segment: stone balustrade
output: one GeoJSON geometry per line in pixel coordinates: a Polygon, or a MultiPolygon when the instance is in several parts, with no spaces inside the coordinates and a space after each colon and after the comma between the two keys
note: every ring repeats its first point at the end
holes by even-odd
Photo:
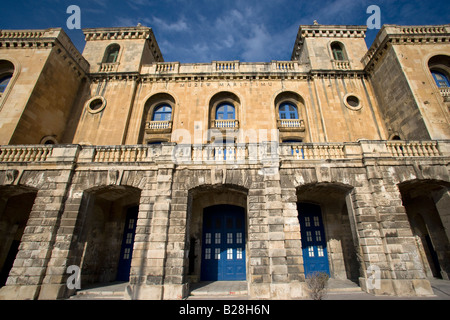
{"type": "Polygon", "coordinates": [[[215,61],[214,60],[213,65],[215,65],[215,69],[216,71],[227,72],[238,72],[239,70],[239,61],[215,61]]]}
{"type": "Polygon", "coordinates": [[[47,161],[52,154],[53,149],[51,147],[41,146],[4,146],[0,148],[0,162],[42,162],[47,161]]]}
{"type": "Polygon", "coordinates": [[[292,145],[292,149],[291,153],[295,160],[309,160],[332,159],[343,159],[347,158],[347,157],[344,151],[344,144],[303,144],[299,145],[292,145]]]}
{"type": "Polygon", "coordinates": [[[162,161],[183,164],[220,162],[231,163],[261,163],[267,161],[279,160],[298,161],[325,160],[350,160],[368,158],[418,158],[450,157],[450,140],[426,141],[375,141],[363,140],[358,142],[348,143],[276,143],[222,144],[214,143],[202,145],[178,145],[174,143],[164,143],[160,145],[92,146],[68,145],[47,146],[39,145],[13,146],[0,146],[0,163],[75,163],[122,163],[153,162],[162,161]]]}
{"type": "Polygon", "coordinates": [[[155,72],[158,73],[178,73],[180,64],[177,62],[169,62],[165,63],[157,63],[155,67],[155,72]]]}
{"type": "Polygon", "coordinates": [[[282,61],[260,62],[255,63],[251,62],[241,62],[237,60],[235,61],[214,61],[210,63],[184,64],[177,62],[164,62],[154,63],[150,65],[143,65],[141,69],[141,74],[146,75],[163,75],[167,74],[172,75],[179,75],[181,76],[201,73],[207,75],[217,74],[246,73],[294,73],[303,74],[310,71],[310,66],[306,64],[300,64],[299,61],[282,61]]]}
{"type": "Polygon", "coordinates": [[[349,61],[339,60],[333,60],[333,65],[335,69],[342,70],[350,70],[351,68],[350,63],[349,61]]]}
{"type": "Polygon", "coordinates": [[[142,162],[146,160],[147,156],[147,148],[143,146],[138,147],[134,146],[116,146],[112,147],[99,147],[95,148],[95,150],[93,162],[142,162]]]}
{"type": "Polygon", "coordinates": [[[277,121],[278,127],[280,130],[287,129],[290,131],[293,129],[297,129],[299,131],[305,131],[305,129],[306,129],[304,120],[296,119],[280,119],[277,121]]]}
{"type": "Polygon", "coordinates": [[[386,145],[389,153],[394,157],[437,157],[441,155],[440,151],[439,151],[437,146],[437,142],[433,141],[428,142],[387,142],[386,145]]]}
{"type": "Polygon", "coordinates": [[[145,127],[147,131],[148,130],[159,130],[172,129],[172,121],[150,121],[152,122],[147,122],[145,127]]]}
{"type": "Polygon", "coordinates": [[[99,67],[99,72],[116,72],[119,65],[119,63],[115,62],[117,63],[101,63],[99,67]]]}
{"type": "Polygon", "coordinates": [[[450,87],[445,87],[443,88],[439,88],[441,94],[444,98],[446,97],[450,97],[450,87]]]}
{"type": "Polygon", "coordinates": [[[290,72],[297,71],[298,69],[298,61],[273,61],[272,70],[273,71],[283,71],[290,72]]]}
{"type": "Polygon", "coordinates": [[[224,128],[239,128],[239,121],[237,120],[213,120],[212,127],[221,129],[224,128]]]}

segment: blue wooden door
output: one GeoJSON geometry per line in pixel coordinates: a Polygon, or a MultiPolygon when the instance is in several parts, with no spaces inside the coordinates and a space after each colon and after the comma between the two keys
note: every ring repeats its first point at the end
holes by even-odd
{"type": "Polygon", "coordinates": [[[137,221],[139,207],[133,207],[128,210],[126,218],[124,230],[118,270],[117,279],[119,281],[129,281],[129,278],[131,266],[131,262],[137,221]]]}
{"type": "Polygon", "coordinates": [[[327,246],[320,206],[304,203],[299,203],[298,206],[299,218],[301,233],[302,248],[305,272],[306,275],[316,272],[322,272],[330,274],[327,250],[327,246]]]}
{"type": "Polygon", "coordinates": [[[229,205],[222,205],[206,208],[204,211],[203,224],[202,255],[201,280],[206,281],[237,281],[246,280],[245,243],[245,212],[243,208],[229,205]]]}

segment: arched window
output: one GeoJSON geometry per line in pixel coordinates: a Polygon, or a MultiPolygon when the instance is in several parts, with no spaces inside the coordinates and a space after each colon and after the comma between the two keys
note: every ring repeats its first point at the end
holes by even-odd
{"type": "Polygon", "coordinates": [[[0,93],[3,93],[6,89],[9,83],[12,78],[12,74],[8,74],[1,77],[0,82],[0,93]]]}
{"type": "Polygon", "coordinates": [[[281,120],[290,120],[299,119],[298,110],[298,108],[294,105],[290,103],[282,103],[279,108],[279,116],[281,120]]]}
{"type": "Polygon", "coordinates": [[[236,115],[235,112],[235,107],[232,105],[228,103],[226,103],[218,106],[216,110],[216,120],[235,120],[236,115]]]}
{"type": "Polygon", "coordinates": [[[344,47],[343,44],[342,44],[338,42],[335,42],[331,44],[331,48],[333,55],[334,60],[342,61],[347,59],[346,58],[344,47]]]}
{"type": "Polygon", "coordinates": [[[171,121],[172,119],[172,107],[168,105],[163,105],[156,107],[153,114],[152,121],[171,121]]]}
{"type": "Polygon", "coordinates": [[[431,70],[432,75],[436,83],[439,88],[445,88],[450,87],[450,83],[448,77],[442,72],[435,70],[431,70]]]}
{"type": "Polygon", "coordinates": [[[117,62],[120,49],[120,46],[117,44],[113,44],[107,47],[109,48],[106,49],[105,56],[103,62],[104,63],[113,63],[117,62]]]}

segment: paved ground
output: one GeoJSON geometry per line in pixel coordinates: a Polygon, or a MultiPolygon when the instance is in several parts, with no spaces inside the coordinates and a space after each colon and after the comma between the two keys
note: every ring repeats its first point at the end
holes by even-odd
{"type": "MultiPolygon", "coordinates": [[[[330,279],[328,291],[325,300],[450,300],[450,281],[435,279],[430,279],[430,280],[435,296],[423,297],[403,297],[381,296],[377,296],[363,292],[356,284],[348,280],[342,281],[330,279]]],[[[189,300],[249,300],[248,295],[243,294],[244,295],[227,294],[226,291],[231,290],[235,293],[240,288],[241,294],[246,288],[246,282],[221,282],[223,283],[215,282],[211,283],[201,283],[194,287],[191,293],[193,294],[186,299],[189,300]]]]}
{"type": "MultiPolygon", "coordinates": [[[[425,297],[404,297],[376,296],[363,292],[356,284],[347,280],[342,281],[331,279],[329,283],[329,290],[324,300],[450,300],[450,281],[435,279],[429,279],[433,289],[435,296],[425,297]]],[[[247,293],[247,282],[202,282],[191,286],[191,294],[186,300],[249,300],[247,293]]],[[[100,285],[79,291],[77,296],[71,297],[70,300],[122,300],[125,289],[128,283],[120,282],[100,285]]]]}

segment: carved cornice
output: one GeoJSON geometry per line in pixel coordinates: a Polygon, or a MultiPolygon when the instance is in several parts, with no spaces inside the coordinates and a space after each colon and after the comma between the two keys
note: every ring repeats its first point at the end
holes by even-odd
{"type": "Polygon", "coordinates": [[[151,28],[145,27],[122,27],[120,28],[99,28],[83,29],[85,36],[85,41],[89,41],[112,40],[117,40],[140,39],[148,39],[153,33],[151,28]]]}
{"type": "Polygon", "coordinates": [[[228,82],[249,81],[256,82],[288,80],[295,81],[307,81],[317,79],[359,79],[366,78],[367,74],[364,70],[348,70],[344,71],[334,70],[314,70],[309,72],[274,73],[273,72],[259,73],[247,73],[225,74],[211,73],[207,74],[201,73],[197,74],[193,73],[189,74],[149,74],[127,73],[97,73],[89,75],[92,82],[96,83],[104,81],[137,81],[145,83],[154,83],[169,82],[186,83],[217,82],[228,82]]]}
{"type": "Polygon", "coordinates": [[[50,36],[48,30],[0,30],[0,48],[12,49],[17,48],[47,48],[51,49],[54,45],[55,37],[50,36]]]}
{"type": "Polygon", "coordinates": [[[329,25],[301,25],[299,28],[299,35],[303,38],[317,38],[321,37],[330,38],[365,38],[366,34],[367,26],[351,26],[329,25]]]}

